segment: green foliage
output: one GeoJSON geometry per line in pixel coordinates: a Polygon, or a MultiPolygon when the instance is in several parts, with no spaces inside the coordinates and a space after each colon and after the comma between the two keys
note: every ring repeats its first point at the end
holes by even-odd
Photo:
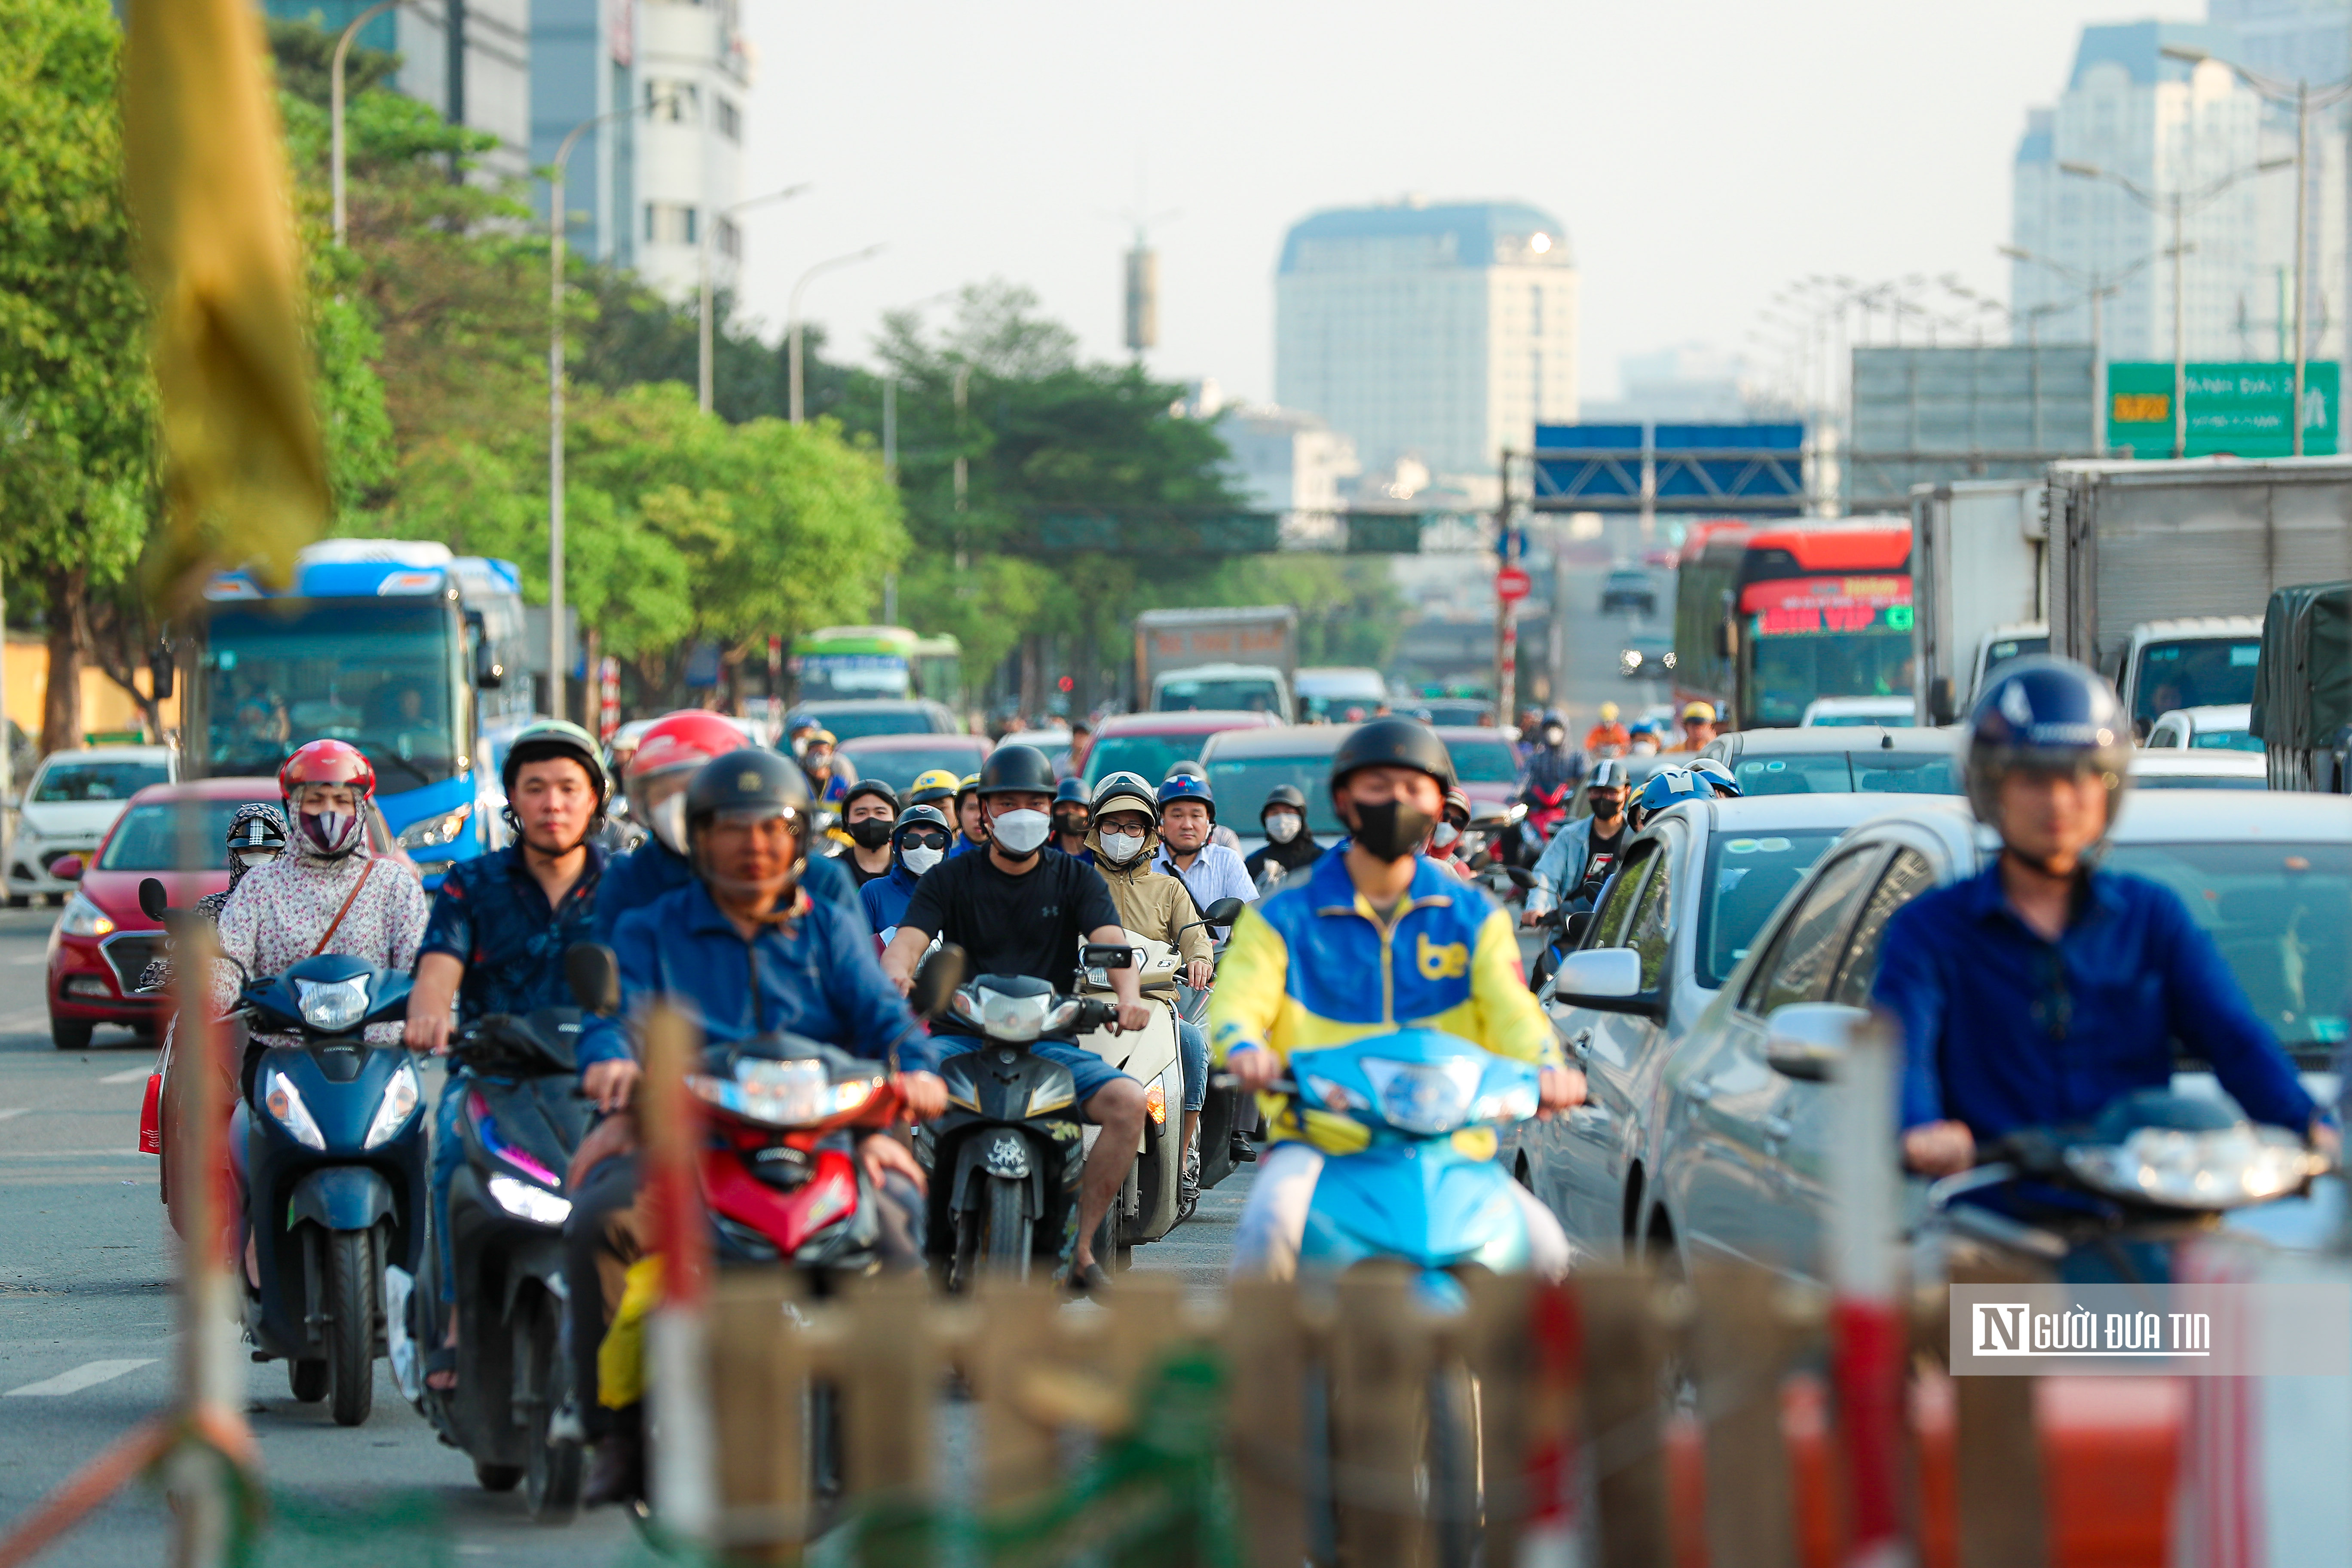
{"type": "MultiPolygon", "coordinates": [[[[323,26],[323,13],[314,12],[303,18],[265,17],[268,44],[282,89],[322,107],[331,100],[331,61],[339,33],[323,26]]],[[[388,82],[403,63],[400,54],[361,47],[356,41],[345,58],[346,99],[388,82]]]]}

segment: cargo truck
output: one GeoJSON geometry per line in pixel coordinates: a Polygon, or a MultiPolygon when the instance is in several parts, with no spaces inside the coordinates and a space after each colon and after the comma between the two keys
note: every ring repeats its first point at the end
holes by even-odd
{"type": "Polygon", "coordinates": [[[2047,651],[2045,548],[2047,538],[2045,489],[2040,479],[1985,479],[1916,485],[1911,489],[1913,627],[1916,721],[1920,725],[1947,725],[1968,714],[1986,675],[2007,659],[2047,651]]]}
{"type": "Polygon", "coordinates": [[[2253,700],[2264,605],[2282,586],[2352,578],[2352,459],[2308,457],[2250,462],[2206,458],[2174,461],[2064,461],[2048,468],[2049,622],[2053,650],[2095,665],[2115,681],[2139,735],[2171,709],[2246,703],[2253,700]]]}
{"type": "Polygon", "coordinates": [[[1135,621],[1136,701],[1139,710],[1234,710],[1273,712],[1286,724],[1294,721],[1293,689],[1297,668],[1297,610],[1289,605],[1151,610],[1139,614],[1135,621]]]}
{"type": "Polygon", "coordinates": [[[2272,789],[2351,795],[2352,749],[2352,580],[2284,587],[2272,594],[2265,612],[2250,728],[2263,743],[2272,789]]]}

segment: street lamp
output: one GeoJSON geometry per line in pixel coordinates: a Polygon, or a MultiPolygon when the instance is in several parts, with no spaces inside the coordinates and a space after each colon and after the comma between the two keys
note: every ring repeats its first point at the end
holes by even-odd
{"type": "Polygon", "coordinates": [[[2153,261],[2157,252],[2144,257],[2118,274],[2103,275],[2095,269],[2087,272],[2018,247],[2007,245],[1997,247],[1998,253],[2013,260],[2042,266],[2060,275],[2087,294],[2090,312],[2090,343],[2093,362],[2092,436],[2097,456],[2106,456],[2105,418],[2107,408],[2103,339],[2103,300],[2153,261]]]}
{"type": "Polygon", "coordinates": [[[794,284],[788,300],[789,417],[794,426],[804,423],[803,364],[803,324],[800,309],[801,293],[809,282],[822,273],[868,259],[885,248],[881,242],[860,250],[824,260],[808,268],[794,284]]]}
{"type": "MultiPolygon", "coordinates": [[[[2151,192],[2120,174],[2082,162],[2061,162],[2060,172],[2077,177],[2105,181],[2122,189],[2152,213],[2170,210],[2172,244],[2167,252],[2173,258],[2174,458],[2186,457],[2187,422],[2185,404],[2185,247],[2182,231],[2186,210],[2203,205],[2242,180],[2293,164],[2294,160],[2274,158],[2235,171],[2192,192],[2175,188],[2159,194],[2151,192]]],[[[2299,405],[2294,417],[2300,422],[2299,405]]]]}
{"type": "Polygon", "coordinates": [[[2305,455],[2304,400],[2307,363],[2305,263],[2308,242],[2308,179],[2309,121],[2312,110],[2326,109],[2352,97],[2352,79],[2337,82],[2315,93],[2307,80],[2300,79],[2290,84],[2190,47],[2172,45],[2162,47],[2164,57],[2192,65],[2211,62],[2230,69],[2242,83],[2270,102],[2295,106],[2296,150],[2293,163],[2296,176],[2294,274],[2294,350],[2292,454],[2305,455]]]}
{"type": "Polygon", "coordinates": [[[379,0],[351,21],[341,32],[332,55],[331,68],[331,175],[333,242],[340,247],[346,243],[345,68],[348,52],[358,32],[375,18],[403,4],[405,0],[379,0]]]}
{"type": "Polygon", "coordinates": [[[812,188],[807,182],[746,200],[719,211],[703,228],[699,259],[698,331],[698,404],[703,414],[713,411],[713,318],[712,247],[719,221],[753,206],[790,199],[812,188]]]}

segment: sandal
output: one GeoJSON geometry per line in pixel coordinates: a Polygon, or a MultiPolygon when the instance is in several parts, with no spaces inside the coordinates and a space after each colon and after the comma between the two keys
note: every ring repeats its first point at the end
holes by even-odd
{"type": "Polygon", "coordinates": [[[1103,1299],[1111,1294],[1112,1287],[1109,1276],[1098,1262],[1089,1262],[1081,1268],[1073,1267],[1065,1283],[1072,1295],[1103,1299]]]}
{"type": "Polygon", "coordinates": [[[424,1364],[425,1386],[436,1393],[446,1394],[457,1389],[457,1351],[454,1346],[441,1346],[434,1349],[426,1354],[424,1364]],[[446,1378],[444,1382],[435,1382],[436,1377],[446,1378]]]}

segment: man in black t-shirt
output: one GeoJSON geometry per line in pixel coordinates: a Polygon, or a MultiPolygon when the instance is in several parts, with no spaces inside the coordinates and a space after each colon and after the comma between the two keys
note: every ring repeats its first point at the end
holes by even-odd
{"type": "MultiPolygon", "coordinates": [[[[1107,886],[1095,869],[1068,856],[1045,853],[1056,781],[1050,762],[1034,748],[1016,744],[999,748],[985,761],[976,790],[990,826],[985,850],[950,858],[921,878],[882,962],[885,973],[906,993],[917,964],[935,935],[965,948],[972,973],[1023,974],[1069,993],[1076,983],[1080,942],[1124,943],[1125,932],[1107,886]]],[[[1092,1253],[1092,1238],[1125,1178],[1141,1137],[1146,1101],[1142,1085],[1070,1041],[1040,1040],[1031,1049],[1071,1069],[1084,1116],[1103,1129],[1086,1162],[1080,1190],[1078,1237],[1071,1268],[1072,1285],[1100,1290],[1108,1279],[1092,1253]]],[[[1119,1029],[1143,1029],[1150,1023],[1133,970],[1112,970],[1119,1029]]],[[[944,1018],[935,1026],[942,1056],[977,1047],[981,1039],[944,1018]]]]}

